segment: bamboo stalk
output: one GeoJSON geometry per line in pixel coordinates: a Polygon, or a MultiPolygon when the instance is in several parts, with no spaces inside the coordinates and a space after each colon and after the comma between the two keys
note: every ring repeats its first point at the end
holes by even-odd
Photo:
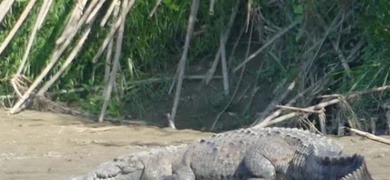
{"type": "Polygon", "coordinates": [[[111,59],[113,48],[113,40],[110,40],[108,47],[107,53],[106,56],[105,73],[104,78],[104,84],[107,84],[110,76],[111,67],[111,63],[112,63],[111,59]]]}
{"type": "Polygon", "coordinates": [[[119,3],[119,1],[117,0],[112,0],[112,1],[107,11],[103,17],[100,24],[101,27],[104,27],[108,19],[111,15],[114,9],[119,3]]]}
{"type": "Polygon", "coordinates": [[[96,17],[95,15],[92,20],[91,18],[90,24],[84,32],[76,46],[75,46],[66,59],[64,63],[61,67],[59,71],[55,72],[57,73],[49,79],[38,92],[37,94],[43,96],[47,91],[57,80],[63,72],[64,72],[74,59],[74,58],[82,47],[90,32],[94,21],[95,21],[96,17]]]}
{"type": "MultiPolygon", "coordinates": [[[[78,0],[76,5],[73,9],[70,17],[61,35],[56,41],[56,45],[59,45],[65,42],[75,30],[76,29],[78,29],[78,24],[81,19],[82,15],[83,15],[84,8],[87,2],[87,0],[78,0]]],[[[89,14],[91,10],[91,7],[94,7],[98,1],[96,0],[92,0],[87,11],[89,11],[84,13],[84,14],[87,13],[89,14]]]]}
{"type": "Polygon", "coordinates": [[[180,71],[178,76],[176,90],[174,102],[171,113],[171,114],[167,114],[169,123],[171,126],[171,128],[175,129],[175,125],[173,127],[176,114],[177,109],[179,102],[182,85],[183,81],[187,56],[192,35],[194,29],[195,21],[198,11],[199,5],[199,1],[201,0],[194,0],[192,1],[191,10],[190,17],[189,17],[185,42],[183,53],[180,60],[179,67],[180,71]]]}
{"type": "MultiPolygon", "coordinates": [[[[231,96],[229,101],[225,106],[224,108],[216,117],[210,128],[210,131],[212,131],[215,127],[219,119],[222,115],[222,114],[226,112],[226,111],[229,107],[235,98],[241,84],[243,75],[244,75],[245,67],[241,70],[237,85],[236,86],[232,96],[231,96]]],[[[252,25],[250,29],[249,39],[249,43],[247,44],[245,57],[248,57],[250,51],[252,39],[253,31],[254,28],[252,27],[254,26],[252,22],[252,25]]],[[[242,33],[238,36],[241,38],[242,33]]],[[[238,40],[235,42],[237,43],[240,41],[238,40]]],[[[240,32],[243,33],[243,32],[244,31],[240,32]]],[[[244,29],[243,27],[242,29],[244,29]]]]}
{"type": "Polygon", "coordinates": [[[97,61],[100,57],[106,48],[109,42],[114,36],[114,35],[120,26],[122,21],[123,17],[119,17],[112,26],[111,25],[110,31],[99,48],[98,51],[93,58],[92,62],[94,63],[98,62],[97,61]]]}
{"type": "Polygon", "coordinates": [[[16,84],[16,82],[23,70],[27,61],[27,59],[37,32],[40,28],[43,22],[52,3],[52,0],[45,0],[42,5],[38,15],[37,20],[35,24],[30,37],[28,43],[27,47],[23,56],[22,61],[16,73],[11,80],[12,88],[13,86],[14,90],[19,97],[22,97],[22,95],[18,88],[18,87],[16,84]]]}
{"type": "Polygon", "coordinates": [[[42,5],[38,15],[36,23],[35,23],[29,39],[27,47],[23,56],[22,61],[13,79],[14,80],[20,75],[26,63],[33,43],[36,36],[37,31],[39,30],[47,14],[49,7],[51,6],[52,0],[44,0],[43,5],[42,5]]]}
{"type": "Polygon", "coordinates": [[[25,93],[10,110],[9,114],[14,114],[22,109],[20,108],[24,103],[30,96],[31,94],[41,82],[51,69],[57,62],[59,58],[74,37],[76,35],[77,31],[85,21],[92,9],[92,4],[91,4],[81,18],[76,27],[74,30],[62,45],[58,48],[57,49],[51,57],[49,64],[43,70],[35,80],[33,83],[25,93]]]}
{"type": "MultiPolygon", "coordinates": [[[[226,43],[229,37],[230,37],[230,33],[235,19],[237,14],[240,2],[240,0],[237,0],[235,5],[232,10],[232,13],[230,17],[229,22],[227,26],[227,30],[224,35],[223,40],[226,43]]],[[[211,68],[209,69],[205,78],[205,83],[207,86],[210,82],[215,72],[219,62],[221,54],[221,47],[219,47],[211,68]]]]}
{"type": "Polygon", "coordinates": [[[34,5],[36,1],[37,0],[31,0],[27,5],[20,16],[16,23],[13,27],[12,29],[1,45],[0,48],[0,54],[2,53],[4,49],[8,46],[8,44],[14,36],[19,29],[22,24],[31,10],[34,5]]]}
{"type": "Polygon", "coordinates": [[[106,0],[99,0],[99,2],[95,7],[91,13],[88,17],[86,21],[87,25],[88,23],[89,25],[92,20],[93,19],[95,18],[97,13],[100,9],[102,5],[103,5],[106,0]]]}
{"type": "Polygon", "coordinates": [[[3,11],[0,11],[0,21],[1,23],[3,19],[7,13],[14,2],[16,0],[3,0],[0,5],[0,9],[3,11]]]}
{"type": "Polygon", "coordinates": [[[110,77],[109,83],[107,87],[106,92],[104,99],[104,100],[98,122],[103,122],[106,110],[108,106],[108,103],[110,99],[117,72],[119,68],[119,61],[121,52],[123,37],[125,24],[126,16],[131,8],[134,4],[136,0],[132,0],[129,2],[128,0],[124,0],[124,2],[122,8],[121,16],[120,18],[122,19],[118,32],[118,37],[116,43],[116,47],[114,57],[114,62],[110,77]]]}
{"type": "Polygon", "coordinates": [[[209,11],[209,15],[214,15],[214,9],[216,1],[217,0],[210,0],[209,11]]]}
{"type": "Polygon", "coordinates": [[[156,0],[156,3],[149,15],[149,18],[151,18],[154,14],[158,7],[161,3],[162,0],[156,0]]]}
{"type": "MultiPolygon", "coordinates": [[[[114,38],[110,39],[106,56],[105,72],[104,79],[104,83],[103,81],[104,86],[103,90],[102,97],[106,97],[105,96],[107,92],[107,89],[109,85],[110,76],[112,69],[112,53],[114,49],[114,38]]],[[[118,1],[119,2],[115,2],[115,4],[111,4],[109,8],[113,7],[112,8],[111,12],[107,12],[106,15],[110,15],[113,14],[112,19],[114,20],[118,19],[119,14],[119,10],[120,2],[118,1]],[[114,9],[115,6],[115,11],[114,9]]],[[[109,17],[111,16],[107,16],[107,18],[109,17]]],[[[113,25],[112,23],[111,25],[113,25]]]]}
{"type": "Polygon", "coordinates": [[[226,53],[225,48],[226,42],[224,42],[224,39],[222,34],[221,36],[220,44],[221,50],[221,63],[222,67],[223,81],[223,85],[225,93],[225,95],[228,95],[229,93],[229,80],[227,67],[226,58],[226,53]]]}

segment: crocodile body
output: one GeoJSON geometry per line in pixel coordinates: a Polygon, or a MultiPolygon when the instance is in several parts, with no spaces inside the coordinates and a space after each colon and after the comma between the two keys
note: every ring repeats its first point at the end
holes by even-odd
{"type": "Polygon", "coordinates": [[[305,173],[310,173],[302,170],[308,165],[316,164],[317,173],[312,176],[315,179],[323,177],[330,177],[330,179],[340,179],[346,177],[351,173],[360,168],[363,164],[353,165],[353,158],[342,158],[342,149],[340,145],[320,135],[297,129],[283,128],[264,128],[258,129],[248,128],[216,134],[208,138],[199,140],[191,144],[159,148],[144,152],[136,153],[114,159],[114,160],[101,164],[98,168],[87,174],[73,178],[73,180],[120,180],[124,179],[145,180],[159,179],[168,180],[172,179],[181,180],[210,179],[250,179],[254,180],[259,179],[267,180],[280,179],[299,179],[299,176],[305,173]],[[338,177],[334,177],[326,171],[328,167],[324,160],[331,158],[334,165],[338,165],[336,170],[331,173],[336,173],[338,177]]]}

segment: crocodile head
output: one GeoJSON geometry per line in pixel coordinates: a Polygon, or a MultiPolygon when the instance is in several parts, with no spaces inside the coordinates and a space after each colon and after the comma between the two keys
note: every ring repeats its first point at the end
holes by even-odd
{"type": "Polygon", "coordinates": [[[298,179],[307,180],[311,179],[322,180],[373,180],[368,170],[363,156],[356,154],[351,156],[341,155],[337,155],[330,153],[318,153],[318,150],[312,145],[303,145],[297,149],[289,167],[286,174],[287,175],[286,179],[293,180],[298,179]]]}
{"type": "Polygon", "coordinates": [[[115,180],[136,179],[140,179],[143,173],[144,169],[144,164],[139,160],[137,156],[129,156],[125,158],[117,158],[112,161],[107,162],[103,163],[96,168],[96,169],[89,173],[82,175],[69,178],[72,180],[115,180]]]}

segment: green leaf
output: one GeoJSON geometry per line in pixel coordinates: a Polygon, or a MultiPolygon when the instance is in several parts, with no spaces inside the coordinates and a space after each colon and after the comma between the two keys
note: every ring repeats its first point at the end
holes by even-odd
{"type": "Polygon", "coordinates": [[[294,13],[297,14],[303,14],[303,6],[301,5],[296,5],[292,8],[294,8],[294,13]]]}

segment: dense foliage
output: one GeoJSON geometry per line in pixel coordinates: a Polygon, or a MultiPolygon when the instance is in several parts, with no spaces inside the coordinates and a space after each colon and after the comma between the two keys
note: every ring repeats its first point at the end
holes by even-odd
{"type": "MultiPolygon", "coordinates": [[[[303,92],[307,93],[291,105],[302,107],[308,106],[318,101],[317,96],[336,93],[345,94],[354,91],[361,91],[388,84],[390,48],[390,1],[382,0],[367,0],[363,1],[337,0],[305,1],[291,0],[283,2],[275,1],[250,0],[240,4],[238,14],[232,27],[227,26],[235,0],[225,0],[216,2],[214,15],[209,14],[209,1],[201,1],[195,27],[195,34],[192,39],[189,58],[187,62],[188,72],[206,72],[198,69],[209,68],[220,45],[220,34],[231,28],[231,35],[226,46],[231,77],[230,81],[233,86],[230,95],[221,95],[223,90],[219,85],[212,86],[210,90],[203,92],[208,94],[205,102],[217,110],[209,112],[215,116],[234,94],[234,87],[246,92],[239,78],[245,77],[244,83],[250,84],[253,89],[269,86],[276,91],[266,93],[270,96],[279,97],[283,92],[279,90],[288,87],[287,83],[295,80],[297,85],[288,98],[293,98],[303,92]],[[240,69],[233,71],[245,59],[248,44],[251,54],[271,39],[279,32],[295,21],[301,22],[276,39],[251,62],[261,62],[245,67],[244,76],[240,75],[240,69]],[[250,16],[251,23],[247,24],[248,6],[252,9],[250,16]],[[249,27],[246,32],[243,27],[249,27]]],[[[127,17],[120,61],[121,67],[117,75],[114,96],[110,101],[108,115],[119,116],[125,112],[141,117],[150,111],[150,107],[161,108],[157,104],[168,101],[170,97],[167,92],[171,85],[183,48],[191,5],[191,1],[163,0],[153,17],[148,16],[155,4],[155,0],[136,1],[127,17]],[[155,81],[137,81],[151,78],[162,78],[155,81]]],[[[112,1],[106,1],[98,16],[91,33],[71,65],[49,90],[51,92],[83,88],[87,91],[54,95],[54,99],[96,114],[100,112],[102,97],[102,88],[105,75],[105,55],[101,56],[96,63],[91,62],[110,29],[109,25],[102,27],[99,24],[112,1]]],[[[22,74],[30,81],[24,88],[28,88],[29,84],[39,75],[46,65],[56,46],[55,41],[61,34],[77,1],[66,0],[53,2],[48,15],[37,35],[22,74]]],[[[9,81],[18,69],[22,59],[42,2],[40,1],[32,8],[29,15],[0,56],[0,75],[1,79],[0,94],[5,95],[15,93],[9,81]]],[[[349,110],[342,109],[347,118],[351,116],[370,118],[370,114],[381,112],[380,106],[388,96],[385,90],[380,94],[373,95],[354,100],[349,110]]],[[[0,43],[5,40],[29,1],[16,1],[0,24],[0,43]]],[[[240,108],[235,123],[228,123],[222,119],[217,129],[231,128],[254,122],[259,110],[252,107],[254,98],[240,108]]],[[[209,121],[187,125],[199,128],[211,125],[209,121]]],[[[60,59],[59,64],[52,69],[51,74],[58,70],[66,57],[64,54],[60,59]]],[[[333,117],[340,114],[339,110],[330,109],[328,116],[333,117]]],[[[13,99],[2,99],[8,107],[13,104],[13,99]]],[[[200,121],[203,115],[196,111],[197,117],[189,120],[200,121]]],[[[73,42],[64,52],[69,53],[77,42],[73,42]]],[[[349,123],[367,126],[368,122],[349,123]]],[[[257,91],[252,90],[253,96],[256,97],[257,91]]],[[[280,103],[287,103],[288,99],[283,99],[280,103]]],[[[329,127],[338,122],[329,122],[329,127]]],[[[375,123],[382,126],[384,121],[375,123]]],[[[187,92],[199,93],[197,90],[187,92]]]]}

